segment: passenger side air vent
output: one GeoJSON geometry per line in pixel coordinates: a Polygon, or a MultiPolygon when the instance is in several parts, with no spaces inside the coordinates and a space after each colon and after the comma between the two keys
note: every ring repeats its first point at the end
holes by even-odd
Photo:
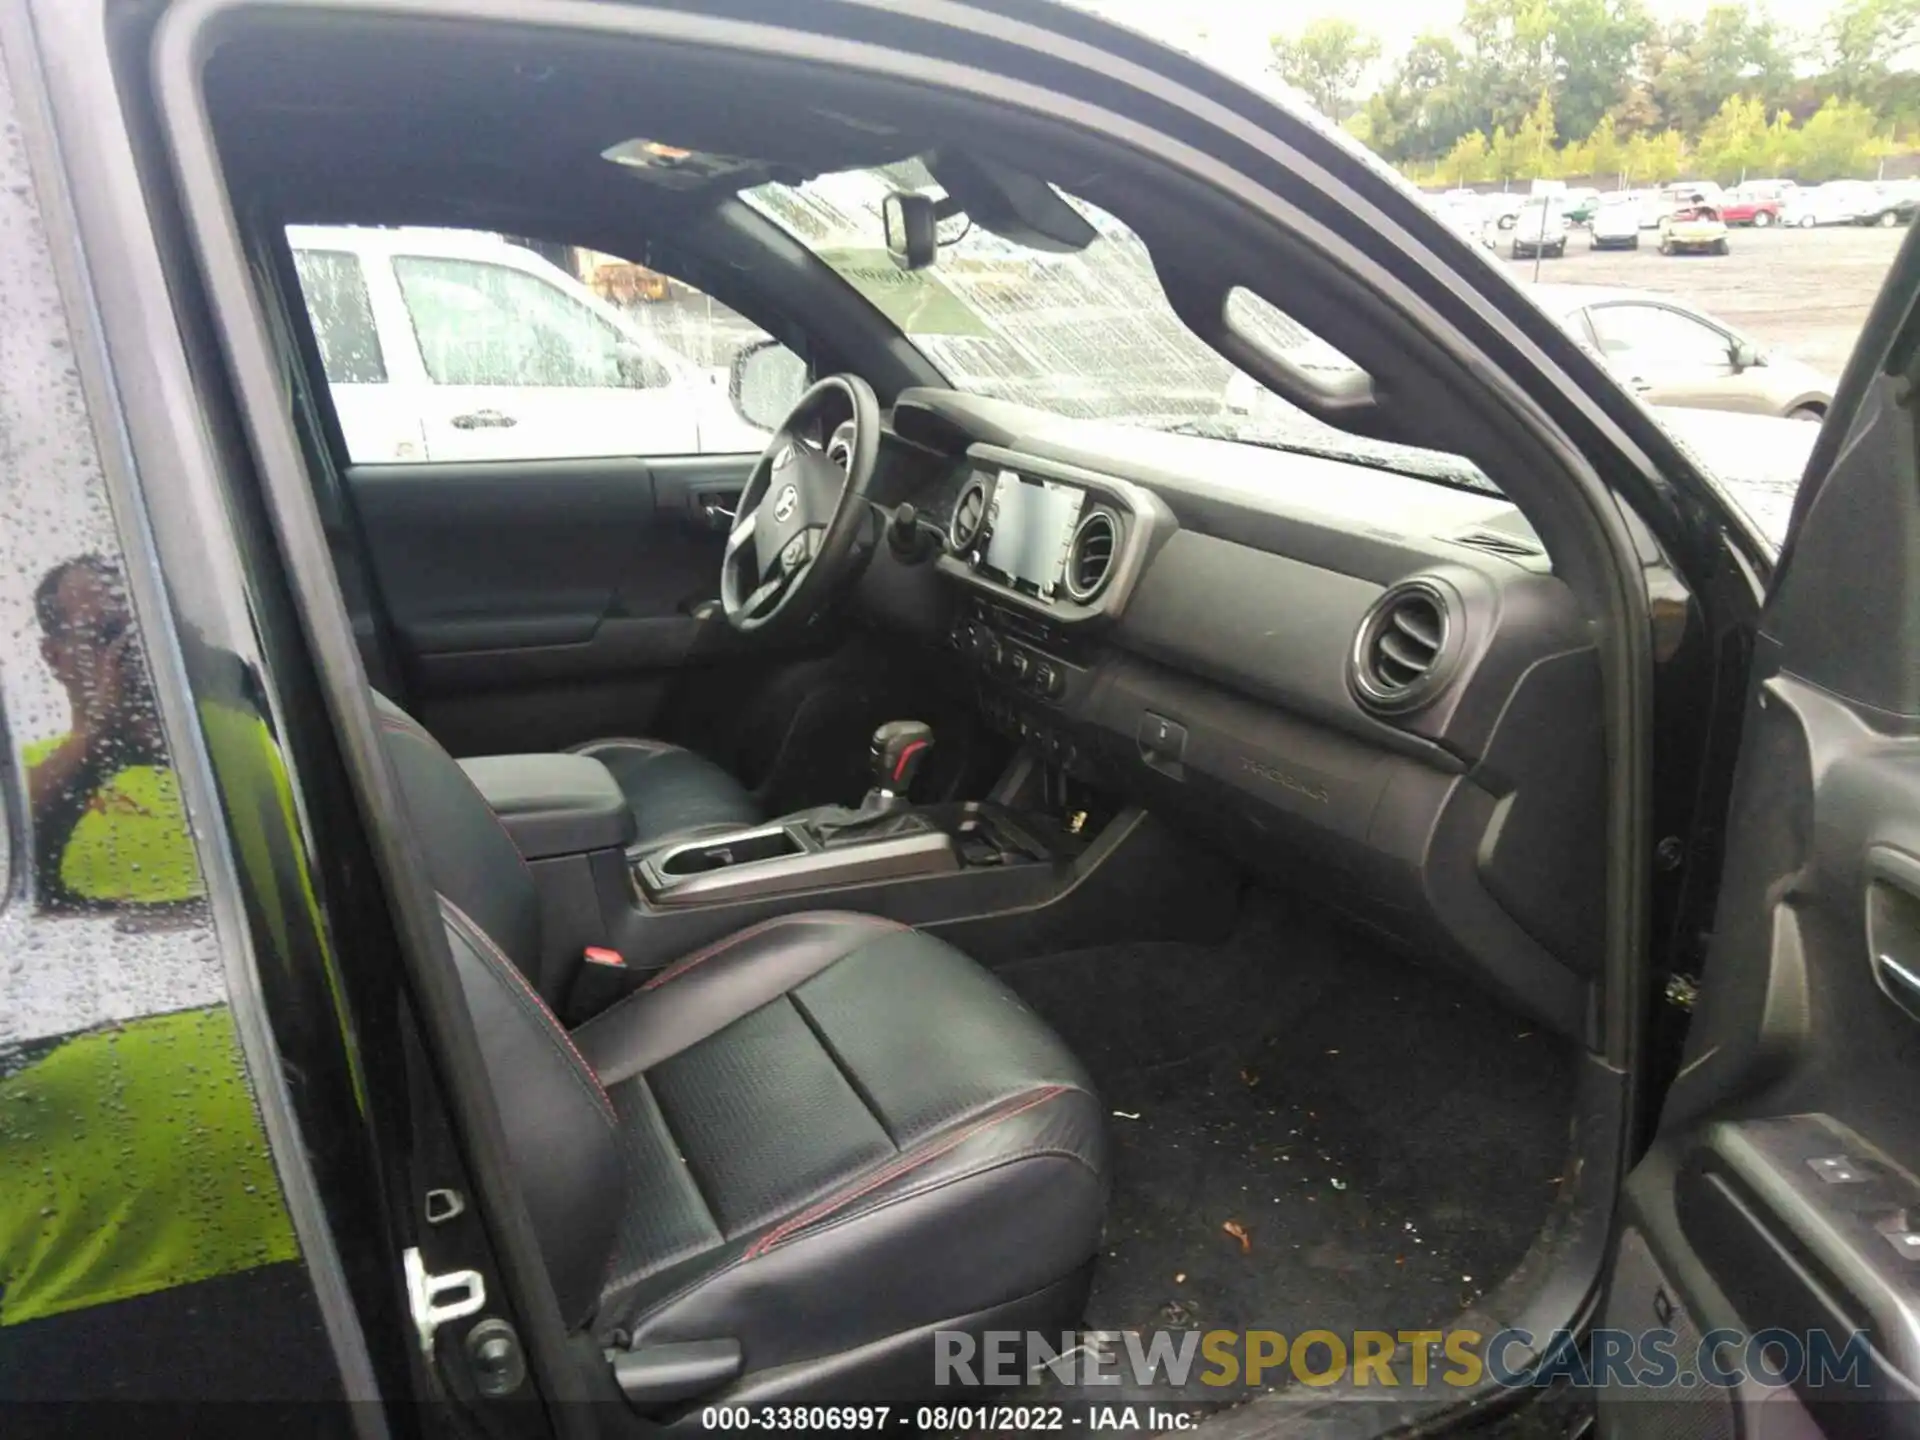
{"type": "Polygon", "coordinates": [[[1372,710],[1394,714],[1414,708],[1436,695],[1451,672],[1458,649],[1455,618],[1456,602],[1448,591],[1428,580],[1412,580],[1390,587],[1368,611],[1356,637],[1350,664],[1350,679],[1358,700],[1372,710]]]}
{"type": "Polygon", "coordinates": [[[1116,555],[1119,537],[1119,524],[1113,512],[1103,509],[1093,509],[1081,518],[1068,544],[1063,581],[1067,593],[1075,602],[1086,603],[1095,598],[1107,583],[1116,555]]]}
{"type": "Polygon", "coordinates": [[[963,554],[970,550],[979,539],[988,514],[988,496],[986,480],[976,478],[968,482],[962,491],[951,518],[948,537],[953,553],[963,554]]]}

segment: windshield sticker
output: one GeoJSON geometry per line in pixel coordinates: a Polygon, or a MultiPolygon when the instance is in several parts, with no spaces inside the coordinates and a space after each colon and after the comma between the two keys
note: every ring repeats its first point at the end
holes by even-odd
{"type": "Polygon", "coordinates": [[[994,332],[965,301],[931,270],[908,271],[899,267],[884,248],[835,247],[820,250],[818,256],[904,332],[913,336],[935,335],[993,338],[994,332]]]}

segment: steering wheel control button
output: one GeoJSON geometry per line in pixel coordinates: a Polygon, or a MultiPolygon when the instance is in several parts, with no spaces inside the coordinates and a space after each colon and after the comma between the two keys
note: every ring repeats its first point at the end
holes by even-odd
{"type": "Polygon", "coordinates": [[[781,563],[789,570],[795,569],[807,559],[807,536],[804,532],[794,536],[781,551],[781,563]]]}

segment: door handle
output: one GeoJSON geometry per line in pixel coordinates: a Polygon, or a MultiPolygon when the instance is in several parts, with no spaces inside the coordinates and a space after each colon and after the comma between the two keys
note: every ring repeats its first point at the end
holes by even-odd
{"type": "Polygon", "coordinates": [[[493,409],[486,409],[452,417],[451,423],[454,428],[462,430],[509,428],[517,425],[517,419],[493,409]]]}
{"type": "Polygon", "coordinates": [[[1903,851],[1878,844],[1867,851],[1866,936],[1873,979],[1884,995],[1916,1021],[1920,1021],[1920,861],[1903,851]]]}

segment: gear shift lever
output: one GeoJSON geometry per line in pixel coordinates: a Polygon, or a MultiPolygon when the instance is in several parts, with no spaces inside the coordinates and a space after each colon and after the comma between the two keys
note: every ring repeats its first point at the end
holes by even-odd
{"type": "Polygon", "coordinates": [[[835,806],[822,807],[793,817],[824,846],[853,844],[928,831],[930,822],[912,811],[906,794],[933,744],[932,728],[918,721],[894,721],[881,725],[873,734],[869,755],[872,785],[857,809],[835,806]]]}
{"type": "Polygon", "coordinates": [[[885,723],[876,729],[872,738],[869,757],[873,783],[862,809],[890,809],[903,802],[934,741],[931,727],[922,722],[904,720],[885,723]]]}

